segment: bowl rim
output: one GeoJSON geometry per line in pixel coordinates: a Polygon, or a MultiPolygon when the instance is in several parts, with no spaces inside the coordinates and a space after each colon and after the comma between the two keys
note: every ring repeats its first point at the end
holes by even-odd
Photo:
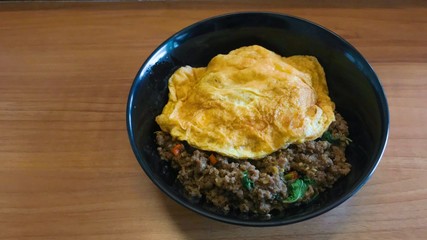
{"type": "Polygon", "coordinates": [[[137,160],[145,173],[156,186],[169,197],[182,206],[208,218],[222,222],[241,226],[264,227],[268,227],[286,225],[296,223],[316,217],[325,213],[342,204],[360,190],[372,176],[382,158],[388,141],[390,120],[389,119],[389,110],[386,96],[381,83],[377,75],[371,66],[359,51],[346,40],[334,32],[316,23],[301,17],[276,12],[260,11],[243,11],[239,12],[234,12],[212,16],[198,21],[181,29],[165,40],[148,56],[138,71],[131,86],[128,97],[126,108],[126,123],[129,141],[137,160]],[[258,15],[268,17],[284,17],[295,21],[299,21],[312,26],[331,35],[341,41],[345,47],[349,49],[367,66],[373,77],[368,79],[372,88],[375,89],[375,94],[380,111],[380,115],[382,119],[382,125],[379,149],[374,159],[377,161],[370,167],[367,175],[360,178],[353,184],[353,188],[344,194],[338,199],[311,213],[289,219],[275,219],[274,221],[264,220],[250,220],[250,221],[228,218],[224,215],[215,214],[206,209],[202,210],[182,200],[171,192],[165,187],[157,182],[155,175],[150,170],[150,168],[146,162],[142,161],[142,157],[139,153],[139,149],[136,145],[131,118],[133,111],[133,100],[136,93],[138,83],[143,70],[150,66],[150,63],[154,56],[170,41],[200,25],[223,18],[239,15],[258,15]]]}

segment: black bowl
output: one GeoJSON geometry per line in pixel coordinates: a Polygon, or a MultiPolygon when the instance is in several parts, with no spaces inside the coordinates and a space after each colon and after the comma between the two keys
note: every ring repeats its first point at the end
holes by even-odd
{"type": "Polygon", "coordinates": [[[320,26],[302,19],[285,15],[270,13],[237,13],[210,18],[194,24],[178,32],[163,43],[150,55],[137,74],[130,91],[127,108],[127,124],[130,143],[138,161],[149,178],[166,194],[180,204],[202,215],[221,221],[234,224],[253,226],[272,226],[294,223],[311,218],[326,212],[342,203],[358,191],[369,179],[379,162],[385,148],[388,136],[389,122],[388,105],[381,85],[373,69],[358,51],[342,38],[320,26]],[[337,111],[341,113],[348,122],[352,141],[346,153],[352,168],[350,174],[338,181],[333,188],[324,192],[312,203],[290,209],[283,213],[273,214],[272,219],[264,219],[251,215],[235,213],[223,214],[202,200],[187,199],[180,185],[175,182],[169,171],[168,166],[161,162],[157,151],[153,132],[160,129],[154,120],[166,103],[168,95],[167,82],[171,74],[178,68],[185,65],[196,67],[206,66],[210,59],[220,53],[224,54],[238,47],[258,44],[283,56],[298,55],[312,55],[318,58],[325,71],[331,98],[336,103],[337,111]]]}

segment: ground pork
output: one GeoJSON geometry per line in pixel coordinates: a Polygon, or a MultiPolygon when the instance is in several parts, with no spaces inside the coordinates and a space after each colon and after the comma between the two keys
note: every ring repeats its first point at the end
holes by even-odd
{"type": "Polygon", "coordinates": [[[189,197],[204,198],[208,202],[225,212],[235,209],[245,213],[251,213],[268,216],[272,210],[284,211],[288,207],[311,201],[315,197],[321,192],[330,187],[341,177],[349,173],[351,166],[347,161],[345,155],[345,147],[349,144],[347,123],[340,114],[336,114],[336,121],[331,124],[328,130],[330,136],[299,144],[292,144],[259,160],[237,160],[214,153],[195,149],[185,143],[172,138],[168,133],[160,131],[156,133],[157,149],[162,160],[167,161],[177,172],[177,179],[184,188],[189,197]],[[295,173],[298,178],[308,179],[310,183],[302,198],[293,203],[285,203],[287,198],[291,195],[290,186],[296,179],[287,179],[288,173],[295,173]],[[212,164],[209,160],[211,153],[216,158],[216,163],[212,164]],[[180,146],[178,152],[174,148],[178,145],[180,146]]]}

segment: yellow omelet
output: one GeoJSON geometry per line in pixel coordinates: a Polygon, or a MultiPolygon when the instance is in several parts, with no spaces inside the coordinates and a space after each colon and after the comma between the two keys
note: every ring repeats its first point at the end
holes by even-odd
{"type": "Polygon", "coordinates": [[[194,147],[203,150],[216,152],[223,155],[238,159],[259,159],[293,143],[300,143],[318,138],[326,131],[331,122],[335,120],[334,113],[335,106],[328,95],[328,90],[323,68],[314,56],[299,56],[283,57],[260,46],[254,45],[236,49],[225,55],[217,55],[210,61],[207,67],[199,68],[194,68],[187,66],[179,68],[170,78],[168,83],[169,93],[169,99],[161,114],[155,118],[162,131],[167,132],[179,140],[186,141],[194,147]]]}

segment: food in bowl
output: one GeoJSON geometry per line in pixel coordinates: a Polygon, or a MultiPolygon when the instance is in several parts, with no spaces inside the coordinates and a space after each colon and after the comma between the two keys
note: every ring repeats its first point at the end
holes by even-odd
{"type": "Polygon", "coordinates": [[[260,46],[254,45],[236,49],[225,55],[218,55],[211,60],[206,68],[180,67],[169,79],[169,99],[161,114],[155,119],[162,131],[156,133],[159,154],[163,160],[169,161],[178,172],[177,178],[191,197],[203,198],[225,212],[235,209],[268,217],[273,210],[282,211],[289,207],[309,202],[326,188],[330,187],[341,177],[349,173],[351,166],[346,160],[345,149],[349,143],[347,123],[340,114],[334,111],[335,106],[328,95],[328,90],[323,69],[315,57],[309,56],[282,57],[260,46]]]}

